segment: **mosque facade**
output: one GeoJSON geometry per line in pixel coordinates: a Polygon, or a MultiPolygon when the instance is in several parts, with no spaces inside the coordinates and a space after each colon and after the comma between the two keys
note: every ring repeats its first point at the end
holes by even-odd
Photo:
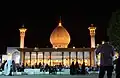
{"type": "Polygon", "coordinates": [[[61,20],[60,20],[58,25],[53,31],[50,36],[50,43],[52,44],[52,48],[37,48],[39,47],[31,48],[24,48],[24,43],[25,33],[27,29],[23,27],[19,29],[20,31],[20,48],[17,48],[18,51],[20,51],[20,62],[30,66],[37,64],[35,63],[40,64],[38,63],[47,64],[51,66],[57,65],[61,64],[60,63],[65,66],[71,66],[69,65],[73,62],[77,62],[81,65],[84,61],[87,66],[95,66],[96,64],[95,59],[95,55],[94,51],[95,47],[95,33],[96,27],[93,26],[93,24],[88,28],[90,32],[91,42],[91,47],[89,48],[78,48],[72,47],[74,48],[69,48],[68,46],[71,40],[70,34],[68,32],[64,27],[62,24],[61,20]]]}
{"type": "Polygon", "coordinates": [[[75,48],[77,47],[69,48],[68,46],[71,40],[70,34],[68,32],[64,27],[62,24],[61,20],[60,20],[58,25],[53,31],[50,36],[50,43],[52,44],[52,48],[37,48],[39,47],[32,48],[28,48],[24,47],[25,32],[28,30],[23,26],[23,27],[19,29],[20,31],[20,47],[15,50],[16,51],[9,52],[7,53],[10,58],[14,60],[17,58],[20,60],[15,63],[22,63],[20,64],[24,63],[24,65],[32,66],[36,64],[36,63],[39,64],[39,63],[43,64],[47,64],[51,66],[58,65],[61,63],[62,65],[66,66],[70,66],[72,62],[78,62],[80,66],[84,61],[86,65],[87,66],[96,66],[96,58],[95,58],[96,56],[94,51],[96,47],[95,40],[95,33],[96,27],[92,26],[94,25],[92,23],[91,26],[87,29],[90,31],[91,43],[91,47],[89,48],[84,48],[86,47],[80,48],[75,48]],[[18,57],[19,54],[19,59],[18,57]],[[17,57],[16,55],[17,53],[17,57]],[[13,56],[11,57],[9,56],[13,56]],[[14,56],[14,59],[13,57],[14,56]]]}

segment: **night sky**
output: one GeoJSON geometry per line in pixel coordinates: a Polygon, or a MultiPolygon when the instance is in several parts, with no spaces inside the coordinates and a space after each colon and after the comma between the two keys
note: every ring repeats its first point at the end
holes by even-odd
{"type": "Polygon", "coordinates": [[[85,46],[86,47],[90,47],[90,39],[88,27],[89,27],[92,22],[97,28],[96,33],[96,43],[101,43],[102,40],[108,40],[108,38],[106,32],[106,28],[107,30],[109,20],[113,11],[117,8],[113,8],[109,6],[105,7],[91,6],[82,6],[82,7],[76,4],[71,4],[73,5],[65,5],[59,6],[54,5],[50,6],[48,5],[44,6],[40,5],[32,6],[30,5],[26,6],[20,5],[19,7],[17,6],[1,7],[1,11],[0,18],[1,19],[0,23],[1,29],[0,34],[1,32],[0,43],[0,53],[5,53],[6,49],[7,46],[12,47],[19,47],[20,40],[19,29],[24,23],[25,28],[27,28],[28,29],[26,33],[25,42],[25,46],[29,47],[33,47],[37,46],[42,47],[47,47],[45,46],[51,47],[51,45],[49,41],[50,35],[54,29],[58,26],[59,18],[61,15],[62,19],[62,23],[69,33],[71,37],[71,42],[69,46],[70,47],[72,47],[74,45],[76,47],[81,47],[85,46]]]}

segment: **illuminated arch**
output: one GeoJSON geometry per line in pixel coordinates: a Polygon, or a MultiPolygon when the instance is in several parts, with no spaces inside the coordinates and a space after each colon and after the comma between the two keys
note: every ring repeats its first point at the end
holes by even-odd
{"type": "Polygon", "coordinates": [[[16,63],[20,63],[20,52],[17,50],[16,50],[12,52],[12,60],[16,61],[14,62],[16,63]]]}

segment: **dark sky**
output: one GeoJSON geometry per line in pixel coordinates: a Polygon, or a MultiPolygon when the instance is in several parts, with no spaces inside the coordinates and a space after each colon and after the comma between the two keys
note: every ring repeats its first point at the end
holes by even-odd
{"type": "Polygon", "coordinates": [[[30,47],[34,47],[37,45],[40,47],[44,47],[48,46],[51,47],[51,45],[49,41],[50,35],[54,29],[58,24],[59,20],[59,16],[63,17],[62,18],[63,25],[68,31],[71,37],[71,42],[69,46],[69,47],[73,46],[80,47],[86,46],[84,47],[90,47],[90,39],[88,27],[89,27],[91,23],[95,24],[96,28],[97,26],[96,35],[96,43],[101,43],[102,40],[108,40],[108,38],[106,34],[106,30],[108,26],[108,23],[112,13],[116,8],[113,8],[109,6],[105,7],[97,6],[80,6],[76,4],[69,5],[55,6],[57,5],[47,5],[47,4],[43,6],[41,5],[30,5],[26,6],[20,5],[19,7],[15,5],[16,6],[13,6],[1,7],[1,12],[0,16],[1,22],[0,20],[1,25],[1,29],[0,46],[1,51],[0,53],[4,53],[7,46],[12,47],[19,47],[19,29],[24,23],[24,26],[28,29],[26,33],[25,44],[25,46],[30,47]]]}

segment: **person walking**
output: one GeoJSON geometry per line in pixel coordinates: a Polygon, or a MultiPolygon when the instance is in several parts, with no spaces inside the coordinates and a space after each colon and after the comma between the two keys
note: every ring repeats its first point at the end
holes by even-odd
{"type": "Polygon", "coordinates": [[[107,78],[112,78],[112,74],[114,66],[113,68],[113,60],[114,52],[114,48],[111,46],[113,45],[111,45],[107,42],[105,42],[105,43],[101,45],[97,48],[95,52],[96,52],[96,54],[97,56],[100,52],[101,57],[100,58],[100,65],[99,78],[104,78],[105,72],[106,70],[107,72],[107,78]]]}

